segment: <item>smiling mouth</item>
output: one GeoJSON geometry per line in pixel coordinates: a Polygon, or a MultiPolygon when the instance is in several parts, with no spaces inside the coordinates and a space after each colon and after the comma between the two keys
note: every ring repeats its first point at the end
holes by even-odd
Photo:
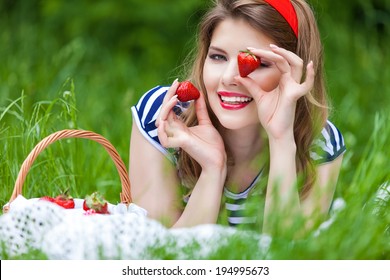
{"type": "Polygon", "coordinates": [[[220,95],[220,98],[223,103],[231,105],[240,105],[249,103],[254,99],[249,97],[229,96],[224,96],[220,95]]]}

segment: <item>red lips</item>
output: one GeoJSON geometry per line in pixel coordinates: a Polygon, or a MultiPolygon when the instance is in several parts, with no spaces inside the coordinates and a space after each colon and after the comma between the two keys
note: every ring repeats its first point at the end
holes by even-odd
{"type": "Polygon", "coordinates": [[[253,98],[247,96],[239,93],[230,92],[226,92],[220,91],[222,92],[218,92],[218,94],[220,98],[220,103],[222,107],[223,108],[227,110],[238,110],[246,107],[253,99],[253,98]]]}

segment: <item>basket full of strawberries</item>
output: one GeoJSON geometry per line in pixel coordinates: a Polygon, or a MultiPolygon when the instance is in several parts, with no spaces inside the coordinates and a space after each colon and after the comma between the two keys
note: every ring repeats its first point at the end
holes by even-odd
{"type": "MultiPolygon", "coordinates": [[[[123,207],[127,209],[131,204],[132,206],[131,187],[130,182],[126,166],[116,150],[108,140],[102,136],[94,132],[83,130],[74,130],[68,129],[56,132],[48,136],[39,142],[33,149],[24,161],[22,165],[15,183],[12,195],[8,203],[3,206],[3,212],[6,213],[11,209],[17,198],[22,197],[22,188],[27,175],[34,161],[43,150],[52,143],[61,139],[70,138],[82,138],[92,140],[102,145],[108,153],[116,166],[121,182],[120,205],[123,213],[123,207]]],[[[92,193],[81,199],[74,198],[66,191],[53,197],[49,196],[44,196],[37,199],[32,199],[30,200],[46,201],[57,205],[65,209],[75,209],[82,210],[86,214],[110,214],[110,209],[114,209],[114,205],[110,204],[105,199],[99,192],[92,193]]],[[[24,197],[22,201],[26,201],[24,197]]]]}

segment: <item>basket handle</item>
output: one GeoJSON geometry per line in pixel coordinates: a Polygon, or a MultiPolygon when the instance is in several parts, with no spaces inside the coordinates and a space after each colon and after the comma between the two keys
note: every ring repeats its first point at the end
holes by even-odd
{"type": "MultiPolygon", "coordinates": [[[[126,167],[123,161],[114,147],[109,141],[102,136],[92,131],[64,129],[51,134],[39,142],[24,161],[19,172],[9,203],[11,203],[18,195],[22,193],[22,188],[29,170],[37,157],[44,149],[52,143],[58,140],[68,138],[83,138],[92,140],[102,145],[108,153],[114,162],[120,177],[122,188],[120,195],[121,202],[127,205],[132,202],[130,181],[126,167]]],[[[3,209],[4,213],[8,211],[8,209],[3,209]]]]}

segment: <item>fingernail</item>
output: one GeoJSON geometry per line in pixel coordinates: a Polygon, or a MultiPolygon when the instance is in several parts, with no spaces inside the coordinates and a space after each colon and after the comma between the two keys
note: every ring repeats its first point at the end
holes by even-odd
{"type": "Polygon", "coordinates": [[[254,50],[256,48],[251,47],[247,47],[247,50],[254,50]]]}
{"type": "Polygon", "coordinates": [[[278,46],[274,44],[273,44],[268,45],[272,48],[276,49],[277,47],[278,49],[278,46]]]}
{"type": "Polygon", "coordinates": [[[177,78],[173,81],[172,85],[176,84],[178,82],[178,78],[177,78]]]}

